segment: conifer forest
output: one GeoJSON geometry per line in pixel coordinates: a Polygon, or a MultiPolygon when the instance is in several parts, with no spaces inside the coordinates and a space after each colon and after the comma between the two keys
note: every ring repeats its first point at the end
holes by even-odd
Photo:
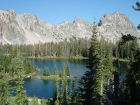
{"type": "MultiPolygon", "coordinates": [[[[84,38],[72,38],[69,40],[66,39],[62,41],[58,42],[53,42],[43,43],[24,45],[22,44],[20,45],[0,44],[0,105],[140,105],[140,50],[139,37],[135,37],[130,34],[122,34],[121,39],[116,42],[110,42],[101,37],[100,41],[97,36],[98,29],[96,20],[94,20],[93,25],[92,37],[90,39],[84,38]],[[81,78],[80,80],[74,76],[70,85],[70,89],[68,86],[68,80],[71,79],[71,71],[66,62],[63,66],[59,72],[56,65],[53,68],[53,73],[50,72],[49,68],[45,67],[44,70],[43,75],[35,75],[40,70],[37,66],[31,63],[29,59],[86,59],[86,65],[85,65],[88,69],[81,78]],[[38,78],[42,80],[48,80],[54,81],[53,97],[48,99],[42,97],[42,99],[35,96],[31,97],[32,101],[30,101],[27,95],[26,90],[23,86],[25,77],[27,79],[29,75],[31,79],[32,78],[38,78]],[[119,66],[119,61],[127,62],[128,70],[127,68],[125,77],[121,82],[119,76],[119,72],[114,69],[114,65],[119,66]],[[14,87],[10,86],[8,82],[15,82],[16,84],[14,87]],[[58,83],[61,82],[61,85],[58,83]],[[112,84],[110,83],[112,80],[112,84]],[[14,93],[15,95],[11,94],[14,93]]],[[[140,11],[140,3],[137,1],[136,6],[132,6],[133,11],[140,11]]],[[[140,29],[140,23],[137,27],[137,29],[140,29]]]]}

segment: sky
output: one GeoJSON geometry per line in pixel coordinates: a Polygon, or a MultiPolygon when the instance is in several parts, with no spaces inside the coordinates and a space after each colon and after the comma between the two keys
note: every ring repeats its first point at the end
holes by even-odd
{"type": "Polygon", "coordinates": [[[71,23],[73,23],[74,19],[77,18],[82,18],[84,21],[93,22],[95,16],[97,22],[99,21],[101,17],[103,17],[105,13],[110,13],[117,12],[122,13],[128,17],[136,27],[140,22],[140,11],[136,11],[132,9],[132,6],[136,6],[136,2],[139,0],[0,0],[0,9],[3,10],[8,10],[13,9],[17,12],[21,14],[28,12],[36,15],[39,20],[43,20],[49,23],[54,24],[58,24],[64,22],[62,21],[67,21],[71,23]]]}

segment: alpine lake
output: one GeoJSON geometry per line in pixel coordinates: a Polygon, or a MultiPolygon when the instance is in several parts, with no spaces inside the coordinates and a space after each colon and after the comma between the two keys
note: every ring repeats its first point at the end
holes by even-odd
{"type": "MultiPolygon", "coordinates": [[[[71,86],[70,86],[72,81],[75,76],[77,77],[77,80],[78,82],[83,75],[88,69],[87,67],[86,69],[86,59],[71,59],[67,60],[61,59],[63,60],[49,59],[44,60],[40,59],[29,59],[31,62],[39,68],[39,72],[35,75],[42,75],[44,71],[44,69],[46,66],[49,70],[51,75],[53,73],[53,69],[56,64],[56,66],[59,73],[61,69],[63,64],[68,64],[70,70],[71,78],[72,79],[68,80],[68,85],[69,89],[71,86]]],[[[46,99],[51,98],[53,97],[54,83],[56,81],[47,80],[43,80],[36,78],[32,77],[30,78],[24,79],[24,83],[23,86],[26,91],[28,97],[33,97],[35,96],[39,98],[43,98],[44,97],[46,99]]],[[[114,62],[114,69],[119,72],[120,77],[120,81],[122,81],[124,79],[127,68],[127,63],[125,62],[119,62],[119,67],[116,67],[114,62]]],[[[13,82],[9,84],[12,86],[15,86],[15,83],[13,82]]],[[[61,84],[61,81],[58,83],[61,84]]]]}

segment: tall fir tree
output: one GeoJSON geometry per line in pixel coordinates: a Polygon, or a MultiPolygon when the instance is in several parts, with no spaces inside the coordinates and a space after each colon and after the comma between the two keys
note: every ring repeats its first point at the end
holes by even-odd
{"type": "Polygon", "coordinates": [[[23,71],[23,62],[22,62],[20,53],[18,51],[16,64],[17,78],[15,90],[16,92],[16,98],[15,103],[18,105],[28,105],[28,100],[26,95],[26,91],[24,90],[22,84],[23,86],[23,79],[22,75],[23,71]]]}
{"type": "Polygon", "coordinates": [[[78,98],[77,85],[77,78],[75,76],[74,79],[72,82],[71,95],[71,105],[76,105],[81,103],[78,103],[78,99],[76,98],[78,98]]]}
{"type": "Polygon", "coordinates": [[[65,65],[66,76],[70,76],[70,70],[68,64],[65,65]]]}
{"type": "Polygon", "coordinates": [[[68,82],[66,78],[66,75],[65,78],[62,79],[61,93],[60,98],[60,105],[69,105],[70,103],[70,101],[68,91],[68,82]]]}
{"type": "Polygon", "coordinates": [[[81,84],[80,90],[81,98],[82,98],[81,100],[83,105],[87,105],[88,102],[88,105],[100,105],[101,103],[100,104],[101,98],[101,96],[103,92],[102,87],[103,78],[102,77],[102,73],[101,73],[103,69],[103,61],[101,55],[100,55],[101,53],[99,49],[99,43],[97,39],[97,25],[95,21],[94,20],[93,29],[93,34],[91,38],[91,45],[89,49],[89,54],[88,58],[87,67],[89,70],[85,72],[85,73],[82,77],[80,81],[80,86],[81,84]]]}
{"type": "Polygon", "coordinates": [[[6,84],[1,85],[0,90],[0,104],[3,105],[9,105],[10,103],[10,96],[11,98],[10,91],[9,93],[10,88],[8,83],[4,83],[6,84]]]}
{"type": "Polygon", "coordinates": [[[56,66],[55,64],[53,71],[53,75],[58,75],[58,71],[56,66]]]}
{"type": "Polygon", "coordinates": [[[43,76],[50,76],[50,74],[49,69],[45,67],[44,69],[43,76]]]}
{"type": "Polygon", "coordinates": [[[54,92],[52,93],[54,93],[53,97],[53,101],[54,105],[59,105],[59,99],[58,101],[59,97],[58,84],[57,80],[56,82],[55,80],[54,87],[54,92]]]}
{"type": "MultiPolygon", "coordinates": [[[[123,92],[121,93],[127,93],[127,97],[125,98],[123,99],[125,99],[124,103],[128,105],[139,105],[140,103],[140,50],[138,46],[137,45],[137,40],[140,39],[130,35],[130,34],[126,35],[123,35],[122,38],[122,44],[124,44],[129,42],[133,43],[131,45],[130,62],[129,64],[130,66],[126,73],[126,77],[124,82],[125,88],[123,92]]],[[[133,8],[138,11],[140,10],[139,7],[140,9],[140,3],[138,2],[136,3],[137,7],[136,9],[133,5],[133,8]]]]}

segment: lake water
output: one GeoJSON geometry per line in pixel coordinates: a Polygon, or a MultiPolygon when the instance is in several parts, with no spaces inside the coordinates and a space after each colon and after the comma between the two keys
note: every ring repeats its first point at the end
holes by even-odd
{"type": "MultiPolygon", "coordinates": [[[[85,65],[85,60],[44,60],[30,59],[32,63],[36,65],[40,70],[37,74],[38,75],[42,75],[44,70],[44,66],[45,67],[49,68],[51,74],[52,74],[54,66],[55,65],[57,66],[58,72],[61,70],[63,64],[67,63],[70,69],[71,76],[76,76],[78,80],[79,80],[84,73],[87,69],[85,65]]],[[[32,79],[26,79],[24,83],[24,85],[23,85],[26,90],[28,96],[37,96],[39,98],[43,98],[41,97],[48,98],[54,97],[53,96],[54,82],[52,81],[46,81],[34,78],[30,78],[32,79]]]]}
{"type": "MultiPolygon", "coordinates": [[[[57,66],[58,72],[61,70],[63,64],[67,63],[70,69],[71,76],[76,76],[77,78],[77,80],[79,80],[83,74],[84,74],[86,70],[88,70],[85,65],[86,65],[86,61],[84,60],[53,60],[55,59],[49,60],[42,60],[34,59],[30,59],[32,63],[36,65],[40,70],[37,74],[38,75],[42,75],[43,73],[44,67],[45,67],[49,68],[51,75],[55,64],[57,66]]],[[[49,98],[53,97],[54,82],[52,81],[46,81],[34,78],[28,78],[30,79],[25,79],[25,81],[23,85],[26,90],[28,96],[32,97],[35,96],[39,98],[45,97],[43,98],[49,98]]],[[[120,72],[120,79],[122,80],[124,78],[126,69],[127,69],[125,64],[124,63],[120,63],[120,67],[115,67],[116,70],[120,72]]],[[[71,82],[71,81],[72,80],[68,81],[71,82]]]]}

